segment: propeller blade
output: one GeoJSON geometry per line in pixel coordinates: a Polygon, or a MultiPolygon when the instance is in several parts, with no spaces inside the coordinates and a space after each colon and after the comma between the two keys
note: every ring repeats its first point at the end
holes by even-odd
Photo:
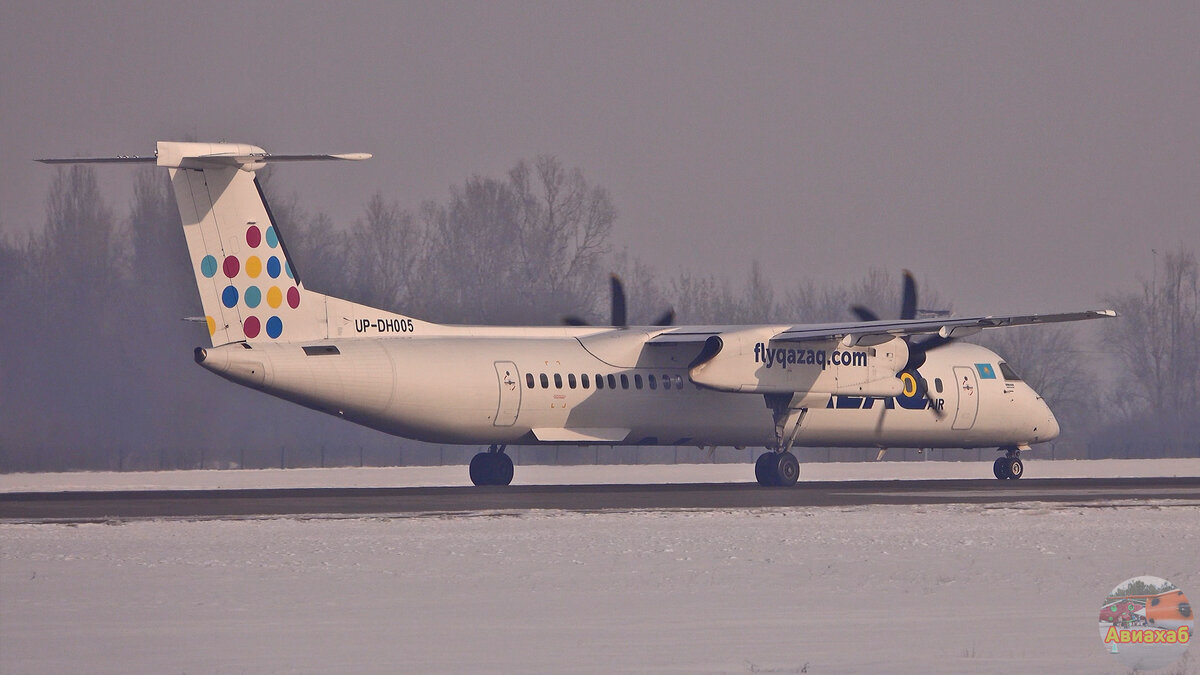
{"type": "Polygon", "coordinates": [[[878,321],[879,317],[871,310],[861,305],[852,306],[851,308],[852,313],[861,321],[867,322],[878,321]]]}
{"type": "Polygon", "coordinates": [[[925,352],[941,347],[954,341],[954,338],[943,337],[940,335],[933,335],[910,345],[910,349],[918,349],[925,352]]]}
{"type": "Polygon", "coordinates": [[[592,324],[576,316],[563,316],[562,320],[563,326],[590,326],[592,324]]]}
{"type": "Polygon", "coordinates": [[[611,318],[613,327],[627,327],[626,312],[626,298],[622,283],[617,275],[614,274],[610,276],[611,297],[611,318]]]}
{"type": "Polygon", "coordinates": [[[674,324],[675,314],[673,309],[669,309],[663,314],[658,317],[652,325],[659,326],[670,326],[674,324]]]}
{"type": "Polygon", "coordinates": [[[902,305],[900,318],[904,320],[911,320],[916,317],[917,307],[917,289],[915,280],[912,274],[909,270],[903,270],[903,288],[902,305]]]}

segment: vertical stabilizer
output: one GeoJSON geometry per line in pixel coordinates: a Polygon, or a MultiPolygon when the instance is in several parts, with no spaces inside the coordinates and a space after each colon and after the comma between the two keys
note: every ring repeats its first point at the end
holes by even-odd
{"type": "Polygon", "coordinates": [[[296,274],[253,172],[269,161],[296,159],[353,159],[361,156],[297,156],[273,157],[254,145],[158,142],[157,164],[168,168],[181,215],[191,261],[213,345],[242,341],[305,340],[328,338],[326,297],[304,289],[296,274]]]}
{"type": "Polygon", "coordinates": [[[45,164],[107,164],[152,163],[168,169],[180,212],[192,267],[213,346],[239,342],[299,341],[409,334],[441,329],[438,325],[306,290],[297,275],[254,173],[271,162],[368,159],[368,153],[276,155],[253,145],[159,141],[155,157],[122,155],[114,157],[38,159],[45,164]]]}

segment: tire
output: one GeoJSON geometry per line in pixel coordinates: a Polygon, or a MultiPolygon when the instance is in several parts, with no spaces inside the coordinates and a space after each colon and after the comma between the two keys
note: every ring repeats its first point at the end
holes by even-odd
{"type": "Polygon", "coordinates": [[[999,457],[994,463],[993,470],[996,478],[1002,480],[1009,478],[1008,469],[1008,458],[1004,457],[999,457]]]}
{"type": "Polygon", "coordinates": [[[512,458],[502,452],[500,453],[495,453],[492,477],[494,485],[506,486],[511,484],[515,471],[512,458]]]}
{"type": "Polygon", "coordinates": [[[477,486],[492,485],[491,479],[493,472],[492,468],[493,464],[488,453],[481,452],[476,454],[469,463],[469,473],[472,483],[477,486]]]}
{"type": "Polygon", "coordinates": [[[798,481],[800,470],[800,466],[797,458],[790,451],[779,454],[775,462],[775,483],[777,486],[788,487],[794,486],[798,481]]]}
{"type": "Polygon", "coordinates": [[[772,465],[774,460],[774,453],[767,452],[760,455],[757,460],[755,466],[755,476],[759,485],[767,487],[774,485],[774,469],[772,465]]]}
{"type": "Polygon", "coordinates": [[[1023,474],[1023,464],[1019,458],[1012,458],[1008,463],[1007,468],[1008,478],[1013,479],[1020,479],[1023,474]]]}

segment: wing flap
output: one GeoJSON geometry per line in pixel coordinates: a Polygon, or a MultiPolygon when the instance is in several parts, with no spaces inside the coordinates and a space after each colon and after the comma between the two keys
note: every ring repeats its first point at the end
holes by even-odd
{"type": "Polygon", "coordinates": [[[535,428],[531,430],[538,440],[544,442],[599,443],[610,443],[621,442],[627,437],[631,430],[627,428],[535,428]]]}

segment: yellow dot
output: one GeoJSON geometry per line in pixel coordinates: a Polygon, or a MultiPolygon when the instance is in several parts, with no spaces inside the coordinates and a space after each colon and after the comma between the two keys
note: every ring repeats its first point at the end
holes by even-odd
{"type": "Polygon", "coordinates": [[[210,316],[206,316],[206,321],[209,332],[211,336],[215,334],[215,320],[210,316]]]}
{"type": "Polygon", "coordinates": [[[251,256],[246,260],[245,269],[250,278],[256,278],[262,273],[262,263],[260,258],[256,256],[251,256]]]}
{"type": "Polygon", "coordinates": [[[268,290],[267,297],[267,301],[270,307],[274,308],[278,308],[282,302],[282,293],[278,287],[273,286],[268,290]]]}

